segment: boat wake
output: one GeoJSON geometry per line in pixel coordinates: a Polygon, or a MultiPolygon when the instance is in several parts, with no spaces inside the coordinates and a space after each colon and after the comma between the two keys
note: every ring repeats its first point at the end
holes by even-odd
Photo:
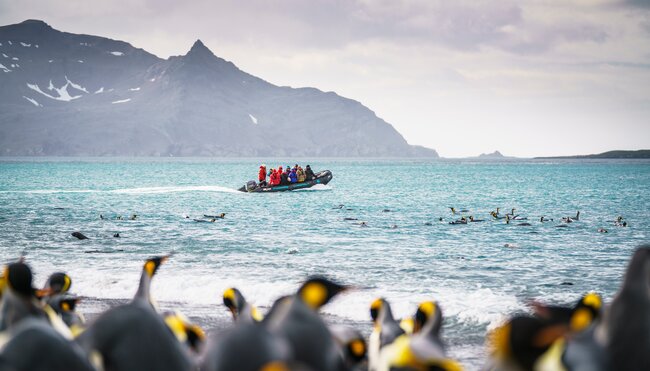
{"type": "Polygon", "coordinates": [[[292,192],[303,192],[322,191],[330,191],[334,189],[329,185],[319,184],[317,184],[309,188],[300,189],[292,190],[292,192]]]}
{"type": "Polygon", "coordinates": [[[237,190],[220,186],[169,186],[167,187],[150,187],[128,188],[109,190],[94,190],[90,189],[74,190],[50,189],[35,190],[13,191],[8,190],[0,191],[0,193],[12,193],[35,194],[84,193],[97,193],[120,194],[129,194],[133,195],[144,194],[159,194],[183,192],[209,192],[232,193],[240,194],[237,190]]]}

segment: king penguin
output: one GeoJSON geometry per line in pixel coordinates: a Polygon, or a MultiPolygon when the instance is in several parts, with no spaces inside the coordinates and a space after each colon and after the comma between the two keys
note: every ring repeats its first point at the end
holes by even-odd
{"type": "MultiPolygon", "coordinates": [[[[206,350],[201,363],[201,370],[208,371],[228,371],[232,370],[249,371],[267,370],[282,371],[289,370],[291,366],[292,354],[291,346],[285,338],[273,335],[267,327],[268,322],[255,320],[251,314],[250,307],[237,289],[227,289],[224,293],[224,303],[232,313],[235,323],[234,327],[228,329],[224,332],[211,336],[207,343],[206,350]]],[[[270,312],[274,312],[278,305],[277,301],[270,312]]]]}
{"type": "Polygon", "coordinates": [[[119,371],[124,370],[154,370],[167,371],[176,370],[180,371],[192,369],[192,363],[187,350],[178,341],[166,325],[163,319],[154,308],[150,294],[150,288],[151,280],[162,263],[167,260],[167,256],[150,258],[145,262],[142,272],[139,287],[134,298],[130,303],[115,307],[105,312],[92,323],[88,327],[77,339],[87,353],[100,355],[103,369],[119,371]]]}
{"type": "Polygon", "coordinates": [[[345,365],[348,370],[360,370],[367,369],[367,346],[364,338],[360,331],[346,326],[338,325],[331,325],[329,328],[336,342],[339,346],[345,365]]]}
{"type": "Polygon", "coordinates": [[[607,340],[607,349],[610,361],[610,369],[616,368],[618,370],[650,370],[650,244],[638,248],[633,255],[627,269],[622,285],[604,316],[604,326],[603,330],[607,340]]]}
{"type": "Polygon", "coordinates": [[[3,346],[0,355],[10,366],[12,370],[21,371],[91,371],[95,370],[81,348],[75,343],[65,338],[45,321],[35,318],[26,318],[12,328],[10,332],[11,336],[9,341],[3,346]]]}
{"type": "Polygon", "coordinates": [[[327,326],[317,311],[335,296],[348,288],[323,277],[316,276],[310,278],[302,284],[297,293],[288,298],[281,299],[264,319],[264,323],[273,335],[286,339],[290,344],[295,362],[299,362],[316,371],[340,370],[345,369],[339,350],[327,326]]]}
{"type": "Polygon", "coordinates": [[[400,336],[405,333],[398,322],[394,319],[390,305],[384,298],[378,298],[371,303],[370,309],[370,313],[373,324],[373,330],[369,339],[369,348],[368,352],[369,368],[370,371],[376,370],[378,365],[379,355],[381,348],[391,343],[400,336]]]}
{"type": "Polygon", "coordinates": [[[263,317],[256,307],[248,303],[242,293],[237,288],[227,288],[223,294],[223,303],[230,311],[235,322],[243,321],[248,322],[257,322],[262,321],[263,317]]]}
{"type": "Polygon", "coordinates": [[[425,370],[456,371],[463,370],[459,363],[447,358],[444,345],[440,337],[443,317],[440,307],[434,301],[425,301],[418,306],[415,316],[414,334],[410,336],[406,334],[401,335],[391,344],[381,349],[378,370],[385,371],[396,369],[403,370],[425,370]]]}

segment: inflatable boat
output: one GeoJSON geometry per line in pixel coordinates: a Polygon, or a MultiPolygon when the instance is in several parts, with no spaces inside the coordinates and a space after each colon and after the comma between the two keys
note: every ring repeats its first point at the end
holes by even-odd
{"type": "Polygon", "coordinates": [[[288,185],[263,186],[261,187],[254,181],[250,181],[245,185],[238,189],[239,191],[246,192],[277,192],[288,191],[311,188],[315,185],[320,184],[326,185],[332,180],[332,174],[328,169],[314,174],[315,178],[308,181],[297,183],[292,183],[288,185]]]}

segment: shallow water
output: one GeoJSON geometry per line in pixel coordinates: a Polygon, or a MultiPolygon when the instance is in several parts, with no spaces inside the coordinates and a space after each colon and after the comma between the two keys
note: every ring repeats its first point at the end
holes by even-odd
{"type": "MultiPolygon", "coordinates": [[[[24,253],[36,272],[39,285],[55,270],[65,270],[73,277],[73,290],[81,295],[107,299],[129,298],[135,292],[143,259],[152,255],[174,252],[174,256],[157,274],[152,293],[161,302],[178,303],[192,316],[224,315],[220,295],[229,286],[237,286],[251,301],[265,307],[280,295],[291,293],[309,274],[325,274],[357,288],[326,305],[323,311],[342,322],[353,322],[365,330],[369,329],[369,304],[375,297],[385,296],[398,316],[412,315],[419,300],[437,299],[446,315],[444,333],[451,354],[471,369],[479,368],[484,358],[484,334],[510,313],[526,310],[526,301],[533,299],[556,303],[571,303],[586,291],[595,290],[610,300],[620,283],[628,259],[635,247],[647,242],[650,229],[650,161],[514,161],[498,162],[387,160],[321,160],[310,163],[315,170],[330,169],[335,179],[327,186],[290,193],[246,194],[234,190],[257,175],[258,160],[170,159],[45,159],[3,159],[0,163],[0,257],[6,262],[24,253]],[[491,220],[489,212],[499,206],[504,214],[513,207],[533,225],[528,227],[491,220]],[[450,226],[450,205],[486,222],[450,226]],[[226,212],[226,218],[212,223],[197,223],[191,219],[226,212]],[[556,229],[562,216],[573,216],[580,209],[580,221],[556,229]],[[611,221],[622,214],[631,226],[625,228],[615,227],[611,221]],[[81,242],[69,234],[78,230],[90,238],[81,242]],[[359,227],[345,217],[367,222],[368,227],[359,227]],[[118,214],[126,218],[135,212],[137,220],[116,220],[118,214]],[[539,216],[554,218],[555,222],[539,223],[539,216]],[[609,234],[597,233],[599,227],[608,228],[609,234]]],[[[269,166],[293,164],[291,160],[265,160],[269,166]]]]}

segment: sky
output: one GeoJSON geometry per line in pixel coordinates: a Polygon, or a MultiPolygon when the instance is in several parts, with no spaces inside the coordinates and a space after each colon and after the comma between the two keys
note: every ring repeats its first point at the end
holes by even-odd
{"type": "Polygon", "coordinates": [[[230,61],[243,70],[279,86],[314,87],[361,102],[394,127],[412,144],[435,148],[442,157],[466,157],[499,150],[503,155],[524,157],[597,153],[615,149],[650,149],[650,0],[536,0],[532,1],[396,0],[69,0],[0,0],[0,25],[17,23],[27,19],[41,19],[60,31],[90,34],[123,40],[163,58],[185,54],[198,38],[218,56],[230,61]]]}

